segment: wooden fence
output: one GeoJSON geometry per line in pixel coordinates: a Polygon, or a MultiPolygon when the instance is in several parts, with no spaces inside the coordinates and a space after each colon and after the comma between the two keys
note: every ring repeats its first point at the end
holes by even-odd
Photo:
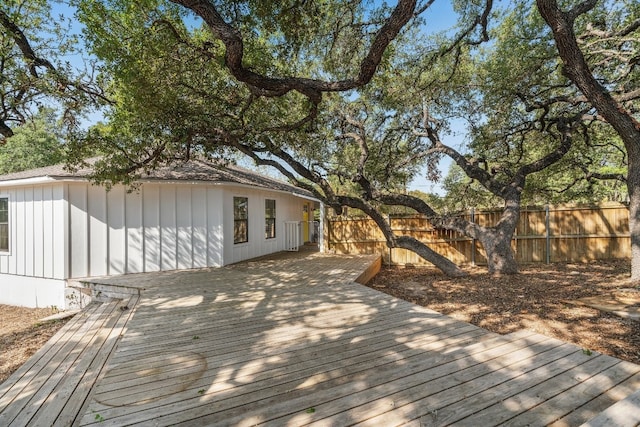
{"type": "MultiPolygon", "coordinates": [[[[523,209],[512,242],[518,263],[582,262],[599,259],[627,258],[631,257],[628,208],[621,204],[604,204],[599,206],[577,207],[551,207],[523,209]]],[[[365,254],[380,253],[386,263],[419,265],[428,263],[414,253],[404,249],[389,249],[381,232],[372,220],[361,218],[350,219],[337,218],[326,221],[325,240],[329,249],[339,253],[365,254]]],[[[392,228],[397,235],[410,235],[426,243],[433,249],[458,264],[486,264],[486,258],[480,242],[455,232],[435,230],[426,218],[417,216],[389,217],[392,228]]],[[[462,216],[481,225],[488,226],[495,224],[500,217],[501,211],[472,211],[462,216]]]]}

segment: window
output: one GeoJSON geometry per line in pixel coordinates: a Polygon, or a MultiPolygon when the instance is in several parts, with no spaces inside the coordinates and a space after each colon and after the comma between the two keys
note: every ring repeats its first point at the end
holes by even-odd
{"type": "Polygon", "coordinates": [[[234,197],[234,244],[243,243],[248,242],[248,198],[244,197],[234,197]]]}
{"type": "Polygon", "coordinates": [[[5,252],[9,252],[9,201],[8,197],[0,197],[0,251],[5,252]]]}
{"type": "Polygon", "coordinates": [[[265,238],[267,239],[276,238],[276,200],[266,199],[265,202],[265,238]]]}

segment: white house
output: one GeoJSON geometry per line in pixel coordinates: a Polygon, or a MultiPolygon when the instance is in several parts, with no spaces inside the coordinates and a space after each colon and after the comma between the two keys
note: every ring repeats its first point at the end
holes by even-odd
{"type": "Polygon", "coordinates": [[[292,248],[323,235],[305,222],[313,219],[311,213],[321,205],[310,193],[285,183],[236,167],[224,167],[194,160],[174,167],[159,169],[144,179],[136,190],[128,192],[126,187],[117,184],[108,192],[104,187],[92,185],[87,179],[90,169],[70,173],[60,165],[0,176],[0,303],[32,307],[67,307],[74,293],[67,286],[77,278],[170,270],[220,266],[292,248]]]}

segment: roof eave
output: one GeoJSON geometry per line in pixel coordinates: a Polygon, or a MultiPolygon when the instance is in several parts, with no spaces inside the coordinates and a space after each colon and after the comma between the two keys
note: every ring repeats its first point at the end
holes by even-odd
{"type": "Polygon", "coordinates": [[[20,186],[29,185],[33,185],[44,184],[63,181],[66,180],[74,181],[83,180],[87,180],[82,178],[62,177],[50,176],[39,176],[35,177],[14,179],[12,180],[0,181],[0,187],[20,186]]]}
{"type": "MultiPolygon", "coordinates": [[[[141,183],[185,184],[220,185],[224,185],[241,187],[249,189],[258,189],[293,195],[297,197],[320,202],[320,200],[312,196],[303,194],[290,190],[278,189],[265,186],[254,185],[239,183],[231,181],[217,181],[195,180],[190,180],[147,178],[135,181],[141,183]]],[[[68,182],[88,182],[89,180],[84,177],[72,177],[48,176],[25,178],[4,181],[0,181],[0,187],[22,186],[29,185],[35,185],[68,182]]]]}

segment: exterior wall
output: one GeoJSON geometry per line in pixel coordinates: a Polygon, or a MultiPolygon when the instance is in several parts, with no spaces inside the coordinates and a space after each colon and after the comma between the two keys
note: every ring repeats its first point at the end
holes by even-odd
{"type": "Polygon", "coordinates": [[[66,282],[62,280],[37,277],[22,276],[10,274],[0,274],[0,304],[29,307],[33,308],[54,307],[61,309],[66,308],[65,291],[65,286],[66,282]]]}
{"type": "Polygon", "coordinates": [[[68,184],[70,233],[69,277],[73,278],[219,266],[223,264],[221,227],[222,191],[220,187],[195,184],[142,184],[137,191],[129,192],[122,186],[115,186],[108,193],[102,188],[79,182],[68,184]]]}
{"type": "Polygon", "coordinates": [[[0,188],[0,195],[9,197],[10,251],[0,253],[0,303],[30,306],[65,306],[64,288],[66,279],[133,273],[220,266],[284,250],[284,221],[302,221],[304,199],[285,193],[239,186],[184,183],[145,183],[129,194],[124,186],[116,186],[109,192],[83,181],[76,181],[0,188]],[[233,243],[233,196],[247,197],[249,202],[249,242],[240,244],[233,243]],[[276,238],[265,238],[265,199],[276,199],[276,238]]]}
{"type": "Polygon", "coordinates": [[[116,186],[107,193],[102,188],[80,182],[68,184],[70,235],[69,269],[71,278],[220,266],[284,250],[284,221],[301,221],[305,200],[285,193],[227,185],[145,183],[136,191],[128,194],[124,186],[116,186]],[[233,196],[247,197],[249,204],[249,242],[240,244],[233,244],[233,196]],[[265,199],[276,199],[276,238],[265,239],[265,199]]]}
{"type": "MultiPolygon", "coordinates": [[[[225,187],[224,194],[224,264],[230,264],[280,251],[285,250],[284,227],[284,221],[302,221],[303,205],[306,200],[284,193],[266,191],[243,187],[225,187]],[[234,244],[233,197],[248,197],[248,243],[234,244]],[[276,237],[272,239],[265,239],[265,199],[271,199],[276,200],[276,237]]],[[[304,243],[301,231],[300,232],[300,244],[304,243]]]]}
{"type": "Polygon", "coordinates": [[[45,184],[16,187],[0,188],[0,195],[9,197],[9,252],[0,252],[0,303],[34,307],[57,306],[64,307],[64,280],[67,274],[64,254],[67,246],[66,220],[67,204],[65,197],[65,188],[63,184],[45,184]]]}

